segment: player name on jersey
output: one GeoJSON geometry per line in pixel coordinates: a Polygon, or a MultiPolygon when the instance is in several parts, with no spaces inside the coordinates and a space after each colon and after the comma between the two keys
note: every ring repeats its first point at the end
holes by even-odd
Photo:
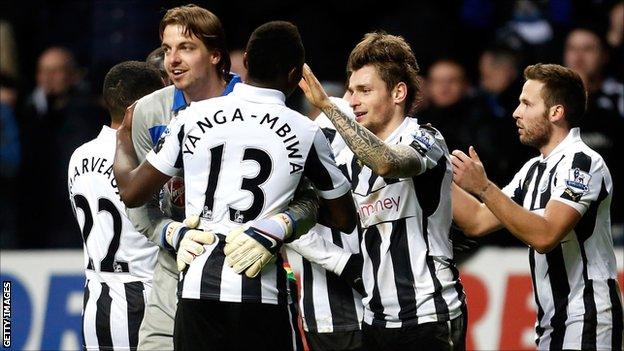
{"type": "Polygon", "coordinates": [[[107,158],[93,157],[85,157],[78,163],[82,166],[74,166],[73,174],[69,181],[69,185],[70,193],[73,186],[74,182],[77,177],[83,174],[88,173],[99,173],[108,178],[111,186],[117,195],[119,195],[119,192],[116,180],[113,173],[113,164],[112,159],[110,162],[107,158]]]}
{"type": "MultiPolygon", "coordinates": [[[[299,159],[303,158],[298,147],[299,143],[297,135],[293,133],[291,128],[285,121],[283,124],[278,116],[271,116],[268,112],[262,116],[254,114],[244,116],[240,109],[236,108],[231,116],[225,115],[223,110],[216,111],[212,117],[206,117],[196,122],[201,132],[200,136],[192,135],[193,131],[189,133],[183,147],[183,154],[194,154],[197,143],[206,132],[208,130],[221,125],[227,125],[230,129],[233,123],[239,123],[247,121],[254,120],[260,125],[270,129],[278,136],[280,137],[287,151],[289,159],[299,159]]],[[[303,170],[303,166],[293,162],[289,162],[291,168],[290,175],[303,170]]]]}

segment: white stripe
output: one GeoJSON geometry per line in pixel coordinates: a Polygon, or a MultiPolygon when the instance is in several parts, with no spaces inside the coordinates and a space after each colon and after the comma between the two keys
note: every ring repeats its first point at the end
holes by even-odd
{"type": "MultiPolygon", "coordinates": [[[[290,305],[289,303],[286,307],[286,308],[288,312],[288,319],[290,328],[292,345],[292,350],[297,350],[297,336],[296,327],[298,330],[298,325],[293,325],[293,315],[291,312],[290,305]]],[[[290,303],[296,304],[296,302],[292,302],[290,303]]]]}
{"type": "Polygon", "coordinates": [[[129,348],[128,321],[128,315],[127,302],[123,283],[115,283],[113,284],[109,284],[109,293],[112,300],[110,310],[110,322],[111,338],[114,348],[129,348]]]}
{"type": "Polygon", "coordinates": [[[316,264],[311,264],[313,284],[313,305],[316,322],[319,333],[329,333],[333,332],[333,326],[331,308],[330,310],[329,296],[325,271],[316,264]]]}

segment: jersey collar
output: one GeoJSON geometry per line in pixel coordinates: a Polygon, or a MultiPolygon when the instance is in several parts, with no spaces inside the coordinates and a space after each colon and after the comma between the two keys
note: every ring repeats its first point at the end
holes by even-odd
{"type": "Polygon", "coordinates": [[[577,141],[581,141],[580,132],[580,128],[576,127],[571,129],[566,137],[554,148],[550,154],[546,157],[541,156],[541,160],[543,161],[547,160],[555,155],[563,152],[569,146],[577,142],[577,141]]]}
{"type": "MultiPolygon", "coordinates": [[[[174,87],[174,97],[172,105],[171,110],[176,114],[181,110],[185,108],[190,104],[186,100],[182,91],[174,87]]],[[[227,78],[228,82],[221,96],[227,95],[233,91],[235,85],[241,82],[241,78],[237,74],[229,73],[227,78]]]]}
{"type": "Polygon", "coordinates": [[[101,130],[98,137],[103,136],[112,136],[116,137],[116,134],[117,130],[115,129],[113,129],[109,126],[108,125],[104,125],[101,130]]]}
{"type": "Polygon", "coordinates": [[[260,103],[270,103],[274,104],[285,105],[285,95],[280,91],[273,89],[263,88],[257,87],[243,83],[235,85],[232,94],[238,97],[248,101],[260,103]]]}

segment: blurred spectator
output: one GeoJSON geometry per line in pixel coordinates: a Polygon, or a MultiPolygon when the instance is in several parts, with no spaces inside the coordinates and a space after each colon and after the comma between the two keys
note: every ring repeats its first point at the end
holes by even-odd
{"type": "Polygon", "coordinates": [[[165,85],[170,85],[172,83],[166,71],[164,64],[165,51],[162,47],[158,47],[151,52],[146,58],[146,63],[151,66],[158,70],[165,85]]]}
{"type": "Polygon", "coordinates": [[[608,62],[608,53],[603,41],[598,33],[588,28],[576,28],[571,31],[568,36],[566,42],[564,56],[564,64],[579,73],[590,95],[590,99],[596,100],[596,102],[602,109],[612,111],[624,118],[624,87],[621,82],[612,77],[605,77],[604,70],[608,62]]]}
{"type": "Polygon", "coordinates": [[[498,124],[498,137],[501,142],[498,153],[498,178],[504,180],[505,185],[521,167],[526,159],[535,154],[531,149],[517,142],[518,138],[517,130],[512,115],[518,104],[518,98],[523,82],[519,72],[517,54],[512,50],[502,47],[492,47],[485,50],[482,54],[479,61],[480,83],[479,96],[487,105],[491,114],[502,122],[498,124]]]}
{"type": "Polygon", "coordinates": [[[67,166],[71,154],[75,148],[96,136],[102,124],[106,122],[106,113],[87,92],[80,87],[81,74],[72,54],[66,49],[59,47],[51,47],[43,52],[39,58],[36,77],[37,86],[26,103],[21,120],[21,144],[24,156],[20,172],[19,223],[30,224],[36,219],[36,224],[19,226],[19,246],[32,248],[81,247],[81,241],[75,234],[75,223],[66,192],[67,166]],[[40,229],[44,222],[46,230],[40,229]]]}
{"type": "MultiPolygon", "coordinates": [[[[466,76],[465,70],[456,60],[442,59],[433,63],[429,70],[425,85],[427,88],[429,105],[417,114],[420,123],[430,123],[442,132],[450,151],[457,149],[464,151],[471,145],[475,146],[484,160],[490,160],[489,164],[498,164],[500,143],[497,139],[499,126],[502,120],[493,117],[481,97],[470,96],[470,86],[466,76]]],[[[499,180],[500,170],[487,170],[499,180]]]]}
{"type": "Polygon", "coordinates": [[[231,68],[231,72],[236,74],[240,76],[243,83],[246,79],[247,74],[247,70],[244,65],[243,59],[244,55],[244,52],[240,50],[231,50],[230,53],[231,68]]]}
{"type": "Polygon", "coordinates": [[[482,54],[479,61],[480,85],[483,94],[486,99],[491,110],[494,115],[499,118],[510,117],[517,104],[517,96],[522,87],[522,83],[518,68],[518,62],[517,55],[512,51],[508,49],[500,47],[487,48],[482,54]]]}
{"type": "Polygon", "coordinates": [[[7,77],[13,79],[17,79],[19,70],[17,56],[17,50],[12,27],[9,23],[3,20],[0,20],[0,43],[2,44],[0,50],[0,72],[7,77]]]}
{"type": "MultiPolygon", "coordinates": [[[[610,169],[616,188],[624,179],[622,162],[618,161],[617,152],[622,149],[622,136],[624,132],[624,85],[612,77],[605,77],[605,69],[608,59],[605,43],[598,33],[588,28],[576,28],[570,32],[567,38],[564,53],[564,64],[579,73],[588,91],[588,102],[587,111],[581,125],[581,137],[588,145],[602,155],[610,169]]],[[[615,224],[619,224],[618,228],[614,228],[614,236],[621,236],[624,219],[624,191],[615,191],[613,196],[611,220],[615,224]]]]}

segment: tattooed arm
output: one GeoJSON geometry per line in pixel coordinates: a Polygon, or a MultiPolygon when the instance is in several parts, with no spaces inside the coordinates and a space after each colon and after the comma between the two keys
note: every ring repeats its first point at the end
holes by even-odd
{"type": "Polygon", "coordinates": [[[310,102],[326,114],[357,158],[379,176],[395,178],[412,176],[421,173],[422,162],[421,157],[415,149],[405,145],[389,145],[385,143],[371,132],[341,111],[327,96],[321,85],[306,63],[303,70],[303,79],[299,85],[310,102]]]}

